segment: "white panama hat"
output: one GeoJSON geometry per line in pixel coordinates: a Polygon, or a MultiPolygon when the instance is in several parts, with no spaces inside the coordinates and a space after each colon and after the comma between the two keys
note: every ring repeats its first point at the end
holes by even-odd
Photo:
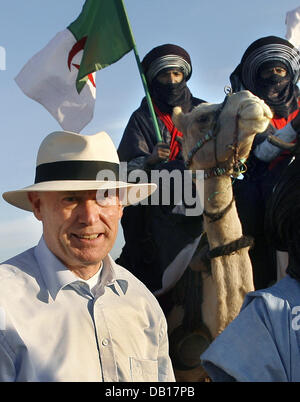
{"type": "Polygon", "coordinates": [[[58,132],[54,132],[45,137],[40,146],[37,157],[36,168],[35,184],[18,190],[10,191],[3,193],[4,200],[17,207],[32,212],[32,207],[28,197],[28,192],[33,191],[74,191],[91,190],[126,189],[123,204],[128,205],[141,201],[149,196],[155,191],[157,186],[152,183],[144,183],[134,184],[123,181],[119,181],[119,158],[115,147],[111,139],[108,134],[104,132],[100,132],[93,135],[83,135],[71,132],[63,131],[58,132]],[[108,173],[104,180],[99,180],[99,174],[103,178],[102,172],[108,173]]]}

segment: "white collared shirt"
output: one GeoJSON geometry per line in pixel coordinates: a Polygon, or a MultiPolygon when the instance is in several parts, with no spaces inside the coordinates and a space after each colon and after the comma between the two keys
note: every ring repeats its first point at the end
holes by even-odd
{"type": "Polygon", "coordinates": [[[0,265],[0,309],[2,313],[0,323],[0,381],[111,381],[115,382],[134,381],[175,381],[168,351],[167,328],[165,318],[155,297],[128,271],[114,263],[109,255],[104,259],[100,278],[92,294],[89,284],[79,278],[69,270],[50,252],[42,238],[37,247],[30,249],[0,265]]]}

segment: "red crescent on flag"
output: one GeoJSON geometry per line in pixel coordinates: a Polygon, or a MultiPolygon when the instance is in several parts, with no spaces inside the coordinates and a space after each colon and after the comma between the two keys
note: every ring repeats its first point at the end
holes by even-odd
{"type": "MultiPolygon", "coordinates": [[[[96,86],[93,75],[91,72],[89,75],[88,73],[88,78],[93,86],[96,87],[96,86]]],[[[72,62],[73,67],[74,65],[79,71],[80,65],[73,63],[72,62]]]]}
{"type": "MultiPolygon", "coordinates": [[[[77,68],[79,71],[80,65],[72,63],[72,61],[76,54],[82,50],[83,50],[87,39],[87,36],[86,36],[82,38],[74,44],[68,56],[68,67],[71,72],[71,64],[77,68]]],[[[88,73],[88,78],[93,86],[96,87],[96,86],[93,75],[91,72],[89,75],[88,73]]]]}

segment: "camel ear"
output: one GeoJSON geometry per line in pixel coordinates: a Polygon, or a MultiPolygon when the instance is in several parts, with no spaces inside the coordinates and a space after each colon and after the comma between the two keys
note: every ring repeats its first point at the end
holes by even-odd
{"type": "Polygon", "coordinates": [[[172,117],[173,122],[177,129],[182,132],[185,131],[186,123],[187,125],[187,120],[185,115],[182,111],[181,107],[177,106],[175,108],[174,106],[172,117]]]}

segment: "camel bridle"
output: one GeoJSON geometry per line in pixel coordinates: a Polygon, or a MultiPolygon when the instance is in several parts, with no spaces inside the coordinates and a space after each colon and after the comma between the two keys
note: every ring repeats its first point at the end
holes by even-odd
{"type": "MultiPolygon", "coordinates": [[[[217,157],[217,138],[220,127],[219,119],[228,99],[232,94],[232,90],[226,92],[226,87],[225,89],[226,97],[218,109],[214,113],[214,121],[212,129],[201,138],[189,152],[185,164],[188,169],[192,162],[194,156],[208,141],[213,140],[214,142],[214,154],[216,163],[215,167],[205,170],[204,175],[204,179],[208,179],[211,177],[221,176],[227,174],[236,179],[242,172],[241,168],[245,164],[239,159],[238,150],[238,127],[240,115],[239,110],[238,111],[235,118],[235,127],[233,135],[233,142],[230,146],[233,150],[233,164],[228,167],[221,167],[217,157]]],[[[207,257],[211,259],[234,253],[243,248],[249,247],[249,248],[253,247],[254,239],[250,236],[244,236],[228,244],[212,249],[207,252],[207,257]]],[[[203,215],[210,219],[210,223],[218,221],[229,212],[234,202],[234,196],[230,203],[222,210],[216,213],[209,213],[205,210],[203,210],[203,215]]]]}
{"type": "Polygon", "coordinates": [[[228,99],[232,94],[231,89],[229,93],[228,90],[224,100],[218,109],[214,113],[213,125],[211,129],[201,138],[197,142],[194,146],[188,153],[187,158],[185,162],[185,167],[190,168],[193,158],[198,151],[208,142],[212,140],[214,141],[214,155],[216,163],[215,167],[208,169],[204,170],[204,179],[207,179],[211,177],[221,176],[225,174],[229,174],[235,178],[239,176],[242,172],[241,167],[244,166],[243,162],[239,159],[238,152],[238,123],[240,115],[239,112],[236,114],[235,121],[235,127],[233,135],[233,144],[229,146],[233,149],[233,166],[227,167],[221,166],[217,158],[217,137],[219,132],[220,126],[220,116],[226,104],[228,99]]]}
{"type": "Polygon", "coordinates": [[[213,126],[203,137],[199,139],[192,149],[188,152],[187,158],[185,162],[186,167],[189,168],[192,162],[194,156],[208,141],[213,140],[216,144],[217,135],[219,131],[219,118],[223,109],[224,109],[225,104],[227,103],[228,95],[226,95],[226,96],[220,107],[214,112],[214,121],[213,126]]]}

